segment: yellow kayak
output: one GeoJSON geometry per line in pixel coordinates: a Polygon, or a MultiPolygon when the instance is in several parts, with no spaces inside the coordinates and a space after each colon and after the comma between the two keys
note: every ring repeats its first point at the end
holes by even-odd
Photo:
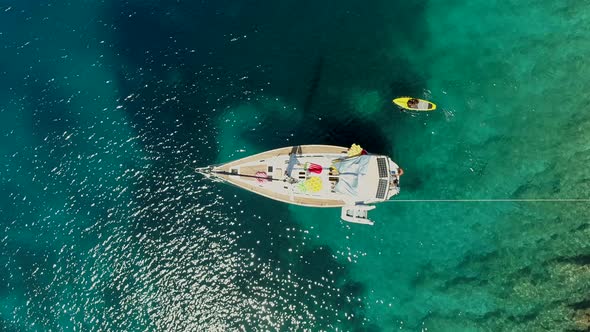
{"type": "Polygon", "coordinates": [[[436,105],[434,103],[424,100],[415,98],[407,97],[401,97],[393,100],[393,103],[405,109],[415,111],[432,111],[436,109],[436,105]]]}

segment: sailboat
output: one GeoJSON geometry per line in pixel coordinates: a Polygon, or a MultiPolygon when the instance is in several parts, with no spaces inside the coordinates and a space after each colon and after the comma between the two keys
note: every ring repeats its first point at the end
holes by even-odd
{"type": "Polygon", "coordinates": [[[369,153],[354,143],[350,148],[328,145],[300,145],[275,149],[221,164],[198,168],[197,172],[213,179],[228,183],[274,200],[286,203],[310,207],[341,208],[341,219],[348,222],[371,225],[375,223],[368,218],[368,211],[375,208],[374,204],[385,201],[400,192],[399,181],[403,171],[389,156],[369,153]]]}

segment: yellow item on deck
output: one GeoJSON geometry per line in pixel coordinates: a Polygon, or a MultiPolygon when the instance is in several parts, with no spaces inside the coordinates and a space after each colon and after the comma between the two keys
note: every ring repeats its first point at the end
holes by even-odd
{"type": "Polygon", "coordinates": [[[359,155],[362,153],[363,149],[360,145],[354,144],[352,144],[347,153],[347,156],[350,157],[359,155]]]}
{"type": "Polygon", "coordinates": [[[319,192],[323,187],[322,179],[320,177],[314,176],[313,176],[300,183],[299,184],[299,189],[304,192],[313,192],[311,193],[319,192]]]}

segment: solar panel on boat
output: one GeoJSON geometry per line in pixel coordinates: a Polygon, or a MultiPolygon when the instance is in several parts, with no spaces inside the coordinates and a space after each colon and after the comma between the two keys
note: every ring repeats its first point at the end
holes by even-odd
{"type": "Polygon", "coordinates": [[[377,162],[378,166],[379,177],[382,178],[388,177],[387,163],[386,158],[377,158],[377,162]]]}
{"type": "Polygon", "coordinates": [[[388,180],[386,179],[380,179],[379,182],[377,191],[376,198],[381,199],[385,199],[385,197],[388,185],[388,180]]]}

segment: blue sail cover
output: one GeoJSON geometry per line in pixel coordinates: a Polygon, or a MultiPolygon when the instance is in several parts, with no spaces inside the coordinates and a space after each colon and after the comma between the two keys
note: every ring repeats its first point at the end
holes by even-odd
{"type": "Polygon", "coordinates": [[[353,196],[357,196],[359,192],[359,177],[366,175],[368,170],[368,166],[371,156],[367,155],[362,155],[344,159],[334,163],[334,167],[339,171],[339,179],[334,189],[336,192],[353,196]]]}

